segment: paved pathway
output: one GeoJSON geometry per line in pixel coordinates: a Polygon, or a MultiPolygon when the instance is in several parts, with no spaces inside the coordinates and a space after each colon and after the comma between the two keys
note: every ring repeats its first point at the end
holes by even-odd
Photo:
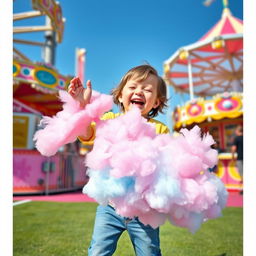
{"type": "MultiPolygon", "coordinates": [[[[38,195],[14,196],[13,199],[15,201],[29,200],[36,201],[45,201],[66,202],[95,202],[95,200],[85,195],[80,191],[76,191],[76,192],[63,193],[57,194],[47,195],[38,195]]],[[[243,196],[241,195],[237,192],[230,192],[227,204],[228,207],[243,207],[243,196]]]]}
{"type": "Polygon", "coordinates": [[[81,191],[78,191],[74,192],[62,193],[47,195],[30,195],[14,196],[13,199],[14,201],[19,200],[25,200],[29,199],[33,201],[46,201],[65,202],[95,202],[95,200],[91,198],[86,195],[82,194],[82,192],[81,191]]]}

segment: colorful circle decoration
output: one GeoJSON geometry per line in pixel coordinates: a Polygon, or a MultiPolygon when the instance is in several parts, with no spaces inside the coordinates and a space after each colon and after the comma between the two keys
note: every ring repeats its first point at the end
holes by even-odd
{"type": "Polygon", "coordinates": [[[17,72],[17,68],[14,64],[13,66],[13,73],[16,73],[17,72]]]}
{"type": "Polygon", "coordinates": [[[20,70],[20,65],[18,63],[14,62],[13,63],[13,76],[17,76],[19,74],[20,70]]]}
{"type": "Polygon", "coordinates": [[[231,98],[223,98],[216,102],[216,106],[215,104],[216,109],[222,112],[224,112],[233,111],[239,107],[239,103],[236,99],[229,97],[231,98]]]}
{"type": "Polygon", "coordinates": [[[174,129],[178,129],[182,126],[184,127],[190,125],[194,123],[211,122],[215,120],[220,120],[226,118],[233,118],[231,119],[237,118],[243,114],[243,110],[242,106],[243,104],[243,100],[242,93],[234,92],[226,92],[222,94],[218,94],[210,99],[202,99],[200,98],[188,101],[184,106],[178,107],[174,110],[172,114],[172,118],[174,123],[174,129]]]}
{"type": "Polygon", "coordinates": [[[52,88],[56,87],[58,83],[57,74],[56,74],[52,71],[43,67],[38,67],[34,70],[33,75],[34,78],[38,83],[39,84],[48,88],[52,88]]]}
{"type": "Polygon", "coordinates": [[[192,103],[187,107],[187,111],[188,115],[194,117],[199,115],[202,114],[203,110],[203,107],[197,103],[192,103]]]}
{"type": "Polygon", "coordinates": [[[26,67],[22,67],[20,72],[21,72],[22,75],[26,77],[26,76],[30,76],[31,71],[32,70],[26,67]]]}
{"type": "Polygon", "coordinates": [[[61,79],[59,79],[59,87],[61,88],[65,88],[65,81],[61,79]]]}

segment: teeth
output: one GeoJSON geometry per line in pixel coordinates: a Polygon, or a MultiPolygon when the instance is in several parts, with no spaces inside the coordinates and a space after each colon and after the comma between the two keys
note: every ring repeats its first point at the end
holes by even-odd
{"type": "Polygon", "coordinates": [[[134,104],[138,104],[143,105],[145,103],[141,101],[132,100],[131,103],[134,104]]]}

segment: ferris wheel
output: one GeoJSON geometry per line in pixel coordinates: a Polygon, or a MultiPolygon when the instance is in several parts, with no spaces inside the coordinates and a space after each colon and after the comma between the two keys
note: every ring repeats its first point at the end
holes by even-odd
{"type": "Polygon", "coordinates": [[[54,65],[55,57],[55,48],[57,43],[61,43],[63,37],[65,18],[62,17],[62,11],[61,7],[57,1],[51,0],[32,0],[32,6],[33,10],[28,11],[20,13],[14,13],[13,18],[13,23],[14,25],[13,30],[14,38],[13,43],[14,41],[15,46],[13,50],[16,57],[30,62],[30,58],[17,48],[16,45],[23,44],[33,46],[38,46],[43,48],[44,54],[44,63],[54,65]],[[20,39],[16,38],[17,35],[27,33],[31,34],[37,32],[44,32],[45,38],[44,42],[20,39]],[[32,25],[24,26],[20,26],[16,25],[18,21],[22,20],[25,21],[31,20],[36,17],[43,17],[45,22],[42,24],[31,26],[32,25]]]}
{"type": "Polygon", "coordinates": [[[60,74],[58,70],[54,67],[55,59],[55,49],[58,43],[62,43],[65,19],[62,16],[62,9],[58,2],[51,0],[32,0],[32,10],[13,14],[13,40],[14,44],[13,55],[13,96],[14,100],[19,106],[22,104],[43,114],[52,115],[60,110],[61,106],[57,96],[59,90],[66,89],[71,77],[60,74]],[[38,47],[42,49],[43,56],[43,60],[37,61],[32,60],[28,55],[33,51],[32,47],[38,47]],[[31,47],[25,52],[24,52],[25,46],[31,47]],[[19,26],[18,24],[26,24],[23,26],[19,26]]]}

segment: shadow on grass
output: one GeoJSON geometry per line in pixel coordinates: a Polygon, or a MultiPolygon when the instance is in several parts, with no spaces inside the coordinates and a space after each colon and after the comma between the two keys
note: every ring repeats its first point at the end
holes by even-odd
{"type": "Polygon", "coordinates": [[[223,253],[221,254],[215,256],[227,256],[227,254],[225,253],[223,253]]]}

